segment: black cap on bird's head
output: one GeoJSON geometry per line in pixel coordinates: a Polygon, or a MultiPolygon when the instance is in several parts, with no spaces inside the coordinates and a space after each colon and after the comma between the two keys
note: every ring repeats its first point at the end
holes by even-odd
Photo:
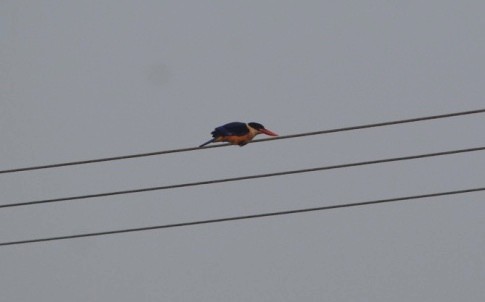
{"type": "Polygon", "coordinates": [[[254,122],[251,122],[247,125],[254,129],[260,132],[270,136],[278,136],[277,134],[265,128],[262,124],[254,122]]]}
{"type": "Polygon", "coordinates": [[[249,126],[257,130],[260,130],[265,128],[262,124],[254,122],[252,122],[248,123],[249,126]]]}

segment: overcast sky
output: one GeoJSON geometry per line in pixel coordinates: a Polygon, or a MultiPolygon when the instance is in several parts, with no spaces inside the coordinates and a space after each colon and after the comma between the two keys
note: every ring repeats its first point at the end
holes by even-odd
{"type": "MultiPolygon", "coordinates": [[[[477,0],[373,1],[36,1],[1,0],[0,11],[0,170],[11,168],[196,146],[209,139],[212,128],[231,121],[258,122],[281,135],[485,108],[485,2],[477,0]]],[[[485,294],[485,192],[344,209],[89,238],[0,247],[0,296],[2,301],[376,301],[483,301],[485,294]]],[[[485,153],[476,152],[458,155],[195,187],[31,206],[0,209],[0,242],[149,226],[481,187],[485,186],[485,153]]],[[[485,146],[485,115],[481,114],[432,121],[231,147],[96,164],[0,175],[0,204],[11,203],[274,172],[464,148],[485,146]]]]}

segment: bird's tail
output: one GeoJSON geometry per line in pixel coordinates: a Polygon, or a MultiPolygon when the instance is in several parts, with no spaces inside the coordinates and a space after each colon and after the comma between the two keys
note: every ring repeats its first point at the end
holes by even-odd
{"type": "Polygon", "coordinates": [[[207,145],[208,144],[215,142],[216,138],[212,138],[212,139],[200,145],[199,148],[201,148],[207,145]]]}

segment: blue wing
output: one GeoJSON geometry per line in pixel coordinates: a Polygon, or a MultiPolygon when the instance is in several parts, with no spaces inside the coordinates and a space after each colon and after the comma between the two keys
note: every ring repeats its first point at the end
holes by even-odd
{"type": "Polygon", "coordinates": [[[212,133],[213,137],[226,136],[241,136],[247,134],[249,131],[245,123],[239,122],[232,122],[216,128],[212,133]]]}

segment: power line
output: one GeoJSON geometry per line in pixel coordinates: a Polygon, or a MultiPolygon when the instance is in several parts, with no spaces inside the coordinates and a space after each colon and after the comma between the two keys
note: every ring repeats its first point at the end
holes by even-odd
{"type": "MultiPolygon", "coordinates": [[[[255,140],[249,143],[254,143],[286,139],[308,136],[318,135],[362,129],[379,127],[416,122],[430,120],[461,116],[481,113],[485,113],[485,109],[479,109],[477,110],[465,111],[446,114],[427,116],[415,118],[376,123],[324,130],[312,132],[306,132],[297,134],[280,136],[278,137],[255,140]]],[[[103,162],[130,159],[135,158],[152,156],[192,151],[229,146],[229,144],[222,144],[218,145],[213,145],[202,148],[197,147],[193,147],[176,149],[134,154],[128,155],[109,157],[87,160],[66,162],[53,164],[33,166],[28,167],[0,170],[0,174],[12,173],[26,171],[63,167],[68,166],[79,165],[103,162]]]]}
{"type": "Polygon", "coordinates": [[[145,231],[159,229],[164,229],[213,223],[217,223],[230,221],[251,219],[268,217],[294,214],[328,210],[340,208],[353,207],[394,202],[435,197],[485,191],[485,187],[477,188],[426,194],[409,196],[360,202],[334,205],[300,209],[256,214],[213,219],[161,225],[135,228],[123,229],[107,231],[61,236],[24,240],[4,242],[0,242],[0,246],[16,245],[52,241],[90,237],[110,235],[125,233],[145,231]]]}
{"type": "Polygon", "coordinates": [[[311,172],[360,166],[399,161],[410,160],[456,154],[472,152],[485,150],[485,147],[477,147],[475,148],[471,148],[447,151],[441,152],[421,154],[409,156],[389,158],[376,160],[366,161],[335,165],[287,171],[261,174],[246,176],[219,179],[179,184],[153,187],[118,191],[93,194],[56,198],[14,203],[0,205],[0,208],[23,206],[76,200],[110,196],[161,190],[173,189],[178,188],[205,185],[246,180],[252,179],[273,177],[294,174],[306,173],[311,172]]]}

